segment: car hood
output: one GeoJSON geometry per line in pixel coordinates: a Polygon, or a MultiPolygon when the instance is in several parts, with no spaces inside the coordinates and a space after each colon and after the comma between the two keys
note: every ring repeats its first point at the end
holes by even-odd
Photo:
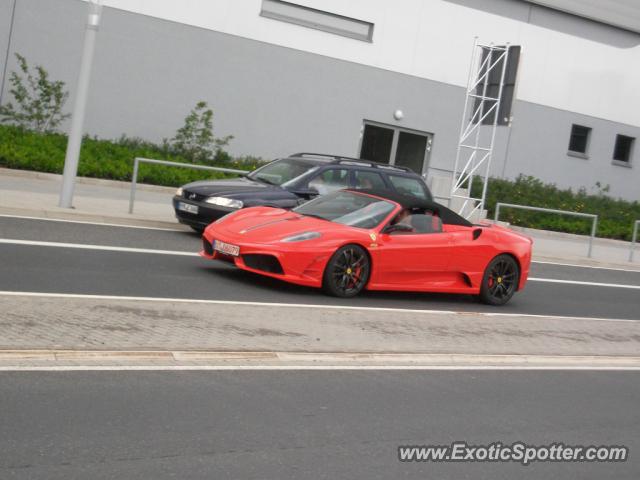
{"type": "Polygon", "coordinates": [[[238,177],[229,179],[202,181],[193,182],[183,186],[183,189],[205,196],[220,195],[228,196],[229,195],[273,191],[285,191],[281,187],[267,184],[252,180],[246,177],[238,177]]]}
{"type": "Polygon", "coordinates": [[[303,215],[284,209],[261,207],[244,209],[221,222],[210,225],[213,232],[218,231],[230,239],[240,242],[246,242],[267,243],[277,241],[290,236],[312,231],[321,233],[324,238],[337,236],[347,237],[347,231],[358,234],[360,229],[343,225],[337,223],[303,215]]]}

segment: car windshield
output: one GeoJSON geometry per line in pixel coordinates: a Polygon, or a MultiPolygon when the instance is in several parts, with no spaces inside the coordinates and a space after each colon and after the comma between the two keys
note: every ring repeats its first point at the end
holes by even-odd
{"type": "Polygon", "coordinates": [[[366,195],[345,191],[341,191],[319,197],[294,209],[296,213],[315,217],[342,224],[360,228],[369,229],[377,227],[396,207],[394,203],[366,195]]]}
{"type": "Polygon", "coordinates": [[[280,159],[272,162],[254,171],[248,175],[248,178],[270,184],[279,186],[296,179],[301,176],[309,172],[318,168],[316,164],[307,161],[296,159],[280,159]]]}

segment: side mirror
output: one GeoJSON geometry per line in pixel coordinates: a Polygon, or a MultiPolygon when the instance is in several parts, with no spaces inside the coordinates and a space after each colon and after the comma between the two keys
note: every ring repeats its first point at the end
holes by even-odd
{"type": "Polygon", "coordinates": [[[482,229],[478,228],[479,229],[474,229],[472,234],[473,238],[473,240],[477,240],[481,235],[483,231],[482,229]]]}
{"type": "Polygon", "coordinates": [[[396,224],[387,226],[383,231],[383,233],[388,234],[396,233],[397,232],[410,233],[414,231],[413,227],[410,226],[402,223],[398,223],[396,224]]]}
{"type": "Polygon", "coordinates": [[[308,187],[306,188],[300,188],[293,191],[294,194],[301,196],[305,198],[310,198],[319,195],[319,191],[312,187],[308,187]]]}

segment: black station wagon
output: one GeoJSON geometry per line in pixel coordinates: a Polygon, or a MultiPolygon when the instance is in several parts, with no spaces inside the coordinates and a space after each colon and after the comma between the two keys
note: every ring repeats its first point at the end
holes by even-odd
{"type": "Polygon", "coordinates": [[[178,221],[189,226],[197,231],[202,231],[207,225],[228,213],[241,208],[256,206],[270,206],[287,209],[295,207],[316,196],[347,188],[356,189],[365,189],[388,190],[411,195],[428,200],[432,200],[431,194],[422,177],[405,167],[382,164],[360,159],[312,153],[298,153],[288,157],[275,160],[241,177],[221,180],[197,181],[180,187],[173,198],[173,205],[178,221]]]}

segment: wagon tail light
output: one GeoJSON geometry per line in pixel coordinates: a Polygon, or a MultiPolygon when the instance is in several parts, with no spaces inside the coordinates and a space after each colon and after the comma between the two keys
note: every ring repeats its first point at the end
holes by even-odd
{"type": "Polygon", "coordinates": [[[286,237],[279,241],[288,243],[297,242],[315,239],[321,237],[321,234],[318,232],[306,232],[298,234],[292,236],[286,237]]]}

